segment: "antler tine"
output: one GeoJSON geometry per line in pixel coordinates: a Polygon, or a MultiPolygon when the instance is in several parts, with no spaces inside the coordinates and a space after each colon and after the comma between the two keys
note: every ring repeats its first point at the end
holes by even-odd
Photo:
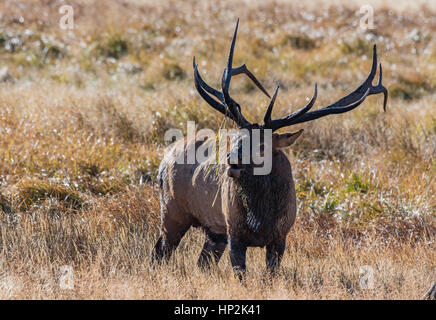
{"type": "Polygon", "coordinates": [[[377,86],[371,86],[370,90],[370,94],[384,93],[384,101],[383,106],[384,112],[386,112],[386,108],[388,97],[388,92],[386,88],[382,85],[382,66],[380,62],[379,69],[379,80],[377,86]]]}
{"type": "Polygon", "coordinates": [[[377,70],[377,53],[376,46],[374,43],[373,50],[373,57],[372,64],[370,72],[368,76],[362,84],[355,90],[351,93],[337,101],[329,107],[340,106],[346,106],[359,100],[363,95],[366,91],[366,89],[372,86],[372,82],[375,77],[377,70]]]}
{"type": "MultiPolygon", "coordinates": [[[[292,124],[292,122],[297,120],[312,108],[317,98],[317,84],[315,83],[314,93],[311,99],[307,104],[307,105],[291,114],[284,118],[273,120],[271,120],[272,105],[270,104],[265,114],[264,121],[264,127],[271,129],[274,131],[282,127],[292,124]]],[[[270,102],[274,103],[273,101],[270,102]]]]}
{"type": "MultiPolygon", "coordinates": [[[[370,90],[369,87],[366,92],[363,94],[361,98],[352,104],[348,106],[342,107],[328,108],[328,107],[317,110],[304,114],[290,123],[285,125],[285,126],[290,125],[301,123],[314,120],[327,115],[332,114],[337,114],[344,113],[350,111],[360,105],[366,98],[369,94],[370,90]]],[[[280,128],[282,127],[281,125],[280,128]]]]}
{"type": "Polygon", "coordinates": [[[193,62],[194,74],[194,78],[195,86],[201,97],[210,105],[215,109],[228,117],[233,120],[236,121],[235,117],[227,110],[226,106],[212,98],[207,92],[208,92],[216,96],[219,100],[223,101],[222,93],[206,84],[201,77],[198,71],[197,66],[195,62],[195,56],[193,62]]]}
{"type": "Polygon", "coordinates": [[[271,98],[267,91],[257,79],[249,70],[244,63],[241,67],[233,68],[232,66],[234,49],[236,41],[237,34],[239,23],[239,17],[237,21],[228,56],[227,66],[224,70],[222,80],[222,90],[227,103],[229,101],[235,102],[230,96],[228,92],[230,85],[231,77],[243,73],[247,75],[264,94],[271,98]]]}
{"type": "Polygon", "coordinates": [[[227,63],[227,67],[224,70],[222,80],[222,89],[226,103],[230,102],[231,98],[228,92],[230,84],[232,73],[232,63],[234,50],[236,39],[239,23],[239,19],[238,17],[237,21],[229,52],[227,63]]]}
{"type": "Polygon", "coordinates": [[[267,127],[270,125],[271,121],[271,117],[272,111],[276,98],[280,86],[277,86],[273,96],[269,104],[264,116],[264,126],[267,127]]]}
{"type": "Polygon", "coordinates": [[[227,66],[224,70],[222,78],[222,91],[225,103],[229,110],[233,115],[239,127],[245,127],[251,124],[245,119],[240,110],[240,106],[230,97],[229,92],[229,88],[232,75],[232,63],[234,50],[239,22],[239,17],[237,21],[228,56],[227,66]]]}
{"type": "Polygon", "coordinates": [[[194,74],[195,80],[199,82],[200,86],[208,92],[213,95],[217,98],[223,103],[225,103],[224,100],[224,98],[222,92],[219,91],[208,85],[201,77],[197,69],[198,67],[196,63],[195,62],[195,57],[194,55],[193,60],[194,74]]]}
{"type": "Polygon", "coordinates": [[[388,97],[388,91],[382,84],[382,69],[380,64],[379,83],[375,86],[371,85],[377,70],[377,56],[376,45],[374,45],[373,52],[373,59],[370,73],[364,82],[354,91],[331,105],[318,110],[302,113],[300,116],[289,119],[292,115],[275,121],[274,130],[282,127],[313,120],[331,114],[337,114],[349,111],[357,107],[364,101],[366,97],[373,94],[384,93],[384,109],[385,111],[388,97]]]}
{"type": "Polygon", "coordinates": [[[244,63],[242,66],[235,68],[232,69],[232,73],[231,76],[239,75],[239,74],[243,73],[247,75],[255,84],[264,94],[270,98],[272,98],[271,97],[267,91],[262,85],[256,78],[248,69],[244,63]]]}

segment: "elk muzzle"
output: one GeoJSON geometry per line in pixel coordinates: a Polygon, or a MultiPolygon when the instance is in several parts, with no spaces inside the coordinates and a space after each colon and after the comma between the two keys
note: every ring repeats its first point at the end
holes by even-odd
{"type": "Polygon", "coordinates": [[[239,178],[241,174],[241,171],[243,171],[242,164],[242,155],[240,154],[238,154],[238,158],[237,163],[231,163],[231,159],[228,155],[227,160],[227,162],[228,166],[226,170],[228,176],[232,178],[239,178]]]}

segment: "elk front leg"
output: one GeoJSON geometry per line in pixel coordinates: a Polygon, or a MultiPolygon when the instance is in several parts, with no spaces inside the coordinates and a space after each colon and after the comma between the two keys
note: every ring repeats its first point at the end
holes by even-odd
{"type": "Polygon", "coordinates": [[[218,263],[226,247],[227,243],[227,235],[216,234],[206,229],[205,234],[205,242],[199,258],[197,263],[200,268],[206,268],[210,267],[211,263],[218,263]]]}
{"type": "Polygon", "coordinates": [[[283,256],[286,244],[286,240],[282,238],[282,240],[267,245],[266,250],[266,263],[267,269],[270,274],[274,274],[278,270],[280,266],[281,260],[283,256]]]}
{"type": "Polygon", "coordinates": [[[238,238],[231,237],[229,239],[230,255],[231,263],[234,271],[236,275],[241,281],[244,279],[246,270],[246,254],[247,246],[237,239],[238,238]]]}

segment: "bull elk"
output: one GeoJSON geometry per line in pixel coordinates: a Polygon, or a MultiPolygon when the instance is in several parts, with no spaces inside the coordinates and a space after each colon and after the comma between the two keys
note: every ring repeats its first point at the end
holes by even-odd
{"type": "MultiPolygon", "coordinates": [[[[317,119],[332,114],[338,114],[350,111],[360,105],[368,95],[384,93],[384,111],[386,107],[388,95],[387,89],[382,85],[382,68],[380,63],[378,85],[372,85],[377,69],[377,52],[374,44],[372,66],[368,77],[356,90],[332,104],[315,111],[309,111],[313,106],[317,97],[317,86],[315,85],[313,96],[306,106],[287,116],[279,119],[270,119],[278,90],[278,86],[272,98],[261,84],[245,65],[234,68],[232,62],[239,21],[238,19],[231,44],[227,64],[222,77],[222,90],[218,91],[207,84],[200,75],[194,58],[193,62],[195,86],[199,94],[210,106],[235,122],[240,132],[231,142],[229,153],[237,153],[238,157],[235,164],[226,159],[219,161],[218,170],[210,170],[213,154],[205,161],[192,164],[178,164],[175,158],[187,153],[189,149],[207,146],[214,139],[206,139],[202,141],[183,139],[176,142],[166,153],[159,167],[159,174],[161,213],[161,231],[151,255],[154,262],[169,257],[178,245],[184,235],[191,226],[200,227],[205,231],[205,242],[198,260],[198,266],[208,266],[213,262],[217,263],[229,243],[231,264],[237,275],[242,278],[246,268],[246,247],[266,247],[266,263],[268,271],[273,272],[279,267],[285,249],[286,237],[296,218],[296,195],[290,162],[282,149],[291,145],[301,134],[303,130],[292,133],[272,134],[271,142],[272,162],[271,172],[266,175],[257,175],[253,174],[256,163],[243,163],[240,158],[242,141],[248,139],[253,143],[252,132],[259,129],[261,133],[267,130],[276,131],[281,128],[317,119]],[[271,99],[264,116],[263,124],[251,123],[243,116],[240,106],[228,93],[232,77],[243,73],[250,78],[262,92],[271,99]]],[[[261,151],[265,146],[266,140],[259,139],[258,146],[261,151]]]]}

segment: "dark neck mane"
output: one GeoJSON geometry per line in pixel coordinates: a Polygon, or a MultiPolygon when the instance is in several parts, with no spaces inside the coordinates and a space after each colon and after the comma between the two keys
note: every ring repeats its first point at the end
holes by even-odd
{"type": "Polygon", "coordinates": [[[290,188],[289,181],[282,177],[271,174],[262,176],[255,176],[247,174],[243,174],[238,180],[236,188],[243,207],[244,214],[246,214],[246,222],[248,227],[255,232],[272,232],[271,228],[276,225],[276,221],[281,217],[285,215],[287,211],[288,200],[290,188]]]}

